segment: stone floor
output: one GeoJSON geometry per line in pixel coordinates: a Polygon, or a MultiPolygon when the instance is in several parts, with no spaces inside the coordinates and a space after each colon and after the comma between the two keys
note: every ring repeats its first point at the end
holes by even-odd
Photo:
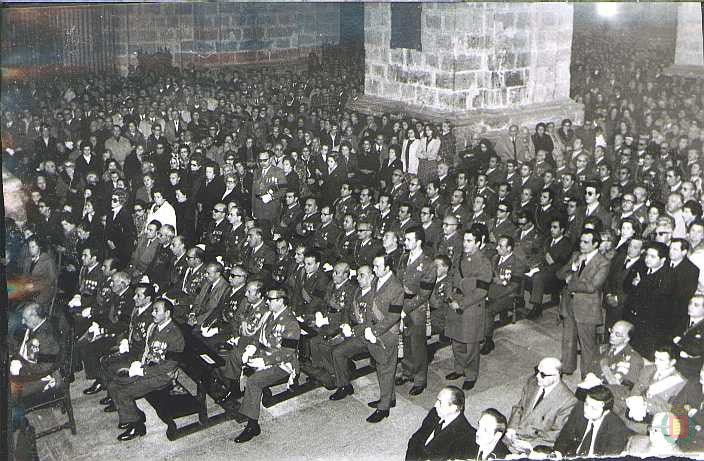
{"type": "MultiPolygon", "coordinates": [[[[84,396],[81,391],[89,385],[80,372],[72,388],[78,435],[72,436],[68,430],[41,438],[37,443],[41,460],[170,459],[226,459],[235,455],[249,460],[280,459],[358,459],[403,459],[408,438],[417,428],[428,410],[433,406],[437,393],[446,383],[443,376],[452,370],[451,348],[444,348],[437,353],[430,367],[428,388],[421,396],[409,397],[409,385],[397,388],[397,406],[386,420],[373,426],[364,420],[370,413],[367,402],[378,398],[378,387],[374,373],[354,381],[355,395],[342,401],[332,403],[328,399],[330,392],[320,388],[262,411],[262,435],[249,443],[240,446],[232,441],[244,425],[229,421],[170,443],[165,437],[165,426],[146,402],[142,400],[137,403],[147,416],[147,435],[129,442],[117,442],[116,437],[119,433],[116,414],[105,414],[97,401],[105,395],[84,396]]],[[[496,331],[496,349],[488,356],[482,357],[480,377],[475,388],[467,394],[466,416],[475,425],[481,410],[493,406],[508,416],[512,405],[518,400],[522,384],[542,357],[549,355],[559,356],[560,328],[556,325],[554,309],[550,309],[538,322],[523,320],[496,331]]],[[[62,416],[58,410],[45,410],[32,416],[32,422],[38,430],[62,416]]],[[[576,374],[566,379],[572,388],[576,386],[576,374]]],[[[208,402],[214,412],[220,409],[212,402],[208,402]]]]}

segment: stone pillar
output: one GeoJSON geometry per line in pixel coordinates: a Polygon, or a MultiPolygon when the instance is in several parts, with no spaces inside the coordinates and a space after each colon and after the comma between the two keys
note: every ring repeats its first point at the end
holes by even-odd
{"type": "Polygon", "coordinates": [[[702,5],[697,2],[687,2],[678,4],[677,19],[677,32],[674,64],[665,71],[669,75],[704,79],[704,40],[702,24],[702,5]]]}
{"type": "Polygon", "coordinates": [[[505,130],[512,123],[533,127],[538,121],[558,121],[565,117],[581,124],[583,117],[583,106],[569,99],[573,6],[566,3],[424,3],[422,7],[421,49],[390,49],[391,12],[389,3],[366,3],[365,8],[365,94],[350,106],[364,113],[402,112],[409,116],[432,121],[450,120],[455,125],[455,133],[461,147],[472,130],[491,131],[505,130]]]}

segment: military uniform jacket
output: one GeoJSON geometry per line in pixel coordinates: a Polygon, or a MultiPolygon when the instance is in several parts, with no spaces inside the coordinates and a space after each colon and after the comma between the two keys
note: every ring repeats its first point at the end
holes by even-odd
{"type": "Polygon", "coordinates": [[[53,375],[55,379],[59,379],[59,372],[58,372],[61,349],[55,329],[50,320],[46,319],[35,331],[29,329],[25,330],[25,334],[18,350],[13,358],[20,360],[22,364],[19,375],[19,379],[25,381],[37,381],[49,375],[53,375]]]}
{"type": "Polygon", "coordinates": [[[232,226],[226,219],[222,219],[219,223],[213,222],[210,223],[201,239],[206,245],[206,249],[208,253],[220,252],[220,248],[219,246],[226,236],[231,231],[232,226]]]}
{"type": "Polygon", "coordinates": [[[279,226],[279,232],[286,237],[293,235],[296,229],[296,225],[300,222],[304,214],[301,206],[296,202],[293,206],[288,206],[282,210],[282,214],[279,226]]]}
{"type": "Polygon", "coordinates": [[[185,275],[188,268],[186,252],[178,259],[172,259],[172,266],[170,272],[170,288],[175,288],[180,290],[182,288],[185,275]]]}
{"type": "Polygon", "coordinates": [[[359,205],[356,210],[356,220],[358,223],[361,222],[369,223],[375,228],[377,224],[379,217],[379,211],[370,204],[366,205],[368,206],[363,207],[359,205]]]}
{"type": "Polygon", "coordinates": [[[231,288],[230,289],[221,301],[222,307],[219,318],[214,319],[211,325],[206,325],[214,328],[218,328],[222,333],[225,329],[225,334],[229,334],[234,337],[238,335],[239,333],[238,329],[232,329],[232,322],[235,317],[238,310],[238,305],[244,297],[246,284],[237,289],[231,288]]]}
{"type": "Polygon", "coordinates": [[[459,225],[462,226],[466,225],[469,222],[471,214],[470,212],[464,205],[460,204],[460,205],[453,206],[451,205],[446,208],[445,212],[445,216],[453,216],[459,221],[459,225]]]}
{"type": "Polygon", "coordinates": [[[589,366],[588,371],[603,379],[606,384],[610,380],[618,381],[618,385],[624,386],[629,392],[637,381],[644,365],[643,358],[628,344],[622,349],[615,353],[611,351],[611,346],[607,344],[600,347],[600,352],[589,366]]]}
{"type": "Polygon", "coordinates": [[[436,279],[433,289],[429,298],[429,305],[431,310],[444,309],[448,308],[448,301],[450,298],[452,287],[452,279],[448,276],[446,276],[440,280],[436,279]]]}
{"type": "Polygon", "coordinates": [[[428,200],[428,205],[433,211],[434,215],[436,219],[441,219],[444,215],[446,209],[448,205],[444,198],[442,196],[438,196],[435,200],[428,200]]]}
{"type": "Polygon", "coordinates": [[[344,323],[349,323],[356,287],[352,280],[348,279],[338,286],[333,282],[330,283],[326,292],[324,300],[325,307],[325,311],[321,312],[325,318],[326,316],[330,324],[323,327],[321,330],[325,335],[333,335],[339,332],[339,327],[344,323]]]}
{"type": "Polygon", "coordinates": [[[697,358],[701,359],[704,355],[704,321],[699,321],[699,322],[688,328],[680,335],[680,339],[676,344],[679,350],[684,352],[693,358],[697,358]]]}
{"type": "Polygon", "coordinates": [[[320,223],[320,213],[316,212],[311,214],[305,215],[303,217],[296,225],[296,232],[298,236],[304,239],[307,239],[311,237],[320,223]]]}
{"type": "Polygon", "coordinates": [[[231,228],[229,232],[224,237],[225,250],[224,257],[225,261],[231,264],[238,264],[242,262],[243,250],[246,240],[244,225],[241,225],[236,228],[231,228]]]}
{"type": "Polygon", "coordinates": [[[127,332],[127,338],[130,351],[143,351],[148,328],[153,323],[152,310],[152,306],[150,305],[145,307],[145,310],[140,314],[137,307],[134,307],[130,316],[127,332]]]}
{"type": "Polygon", "coordinates": [[[501,236],[504,235],[513,237],[516,232],[516,226],[512,223],[510,218],[507,218],[500,222],[497,219],[492,222],[492,226],[490,234],[490,240],[495,243],[496,243],[501,236]]]}
{"type": "Polygon", "coordinates": [[[266,244],[262,244],[259,248],[255,249],[249,248],[243,261],[245,269],[251,274],[270,273],[275,262],[276,256],[274,251],[266,244]]]}
{"type": "Polygon", "coordinates": [[[300,337],[300,326],[287,306],[276,318],[273,313],[269,313],[267,318],[259,333],[257,348],[253,358],[264,358],[264,363],[268,366],[277,366],[293,374],[297,373],[298,367],[298,344],[300,337]]]}
{"type": "Polygon", "coordinates": [[[396,221],[395,217],[391,211],[388,211],[385,215],[379,214],[377,222],[376,230],[374,234],[377,238],[383,238],[384,233],[392,229],[396,221]]]}
{"type": "Polygon", "coordinates": [[[302,302],[301,311],[302,315],[314,315],[316,311],[326,312],[324,300],[329,282],[329,276],[320,269],[310,275],[305,272],[299,282],[300,284],[297,288],[301,293],[302,302]]]}
{"type": "Polygon", "coordinates": [[[638,380],[633,387],[631,394],[633,396],[644,396],[647,407],[647,413],[652,415],[658,412],[665,411],[670,411],[670,403],[684,387],[686,384],[686,379],[675,369],[667,376],[660,377],[655,380],[656,369],[655,365],[646,365],[642,370],[638,380]]]}
{"type": "Polygon", "coordinates": [[[324,226],[322,224],[318,226],[312,237],[312,247],[320,252],[324,262],[327,262],[332,264],[337,261],[336,248],[336,244],[340,231],[334,222],[331,222],[324,226]]]}
{"type": "Polygon", "coordinates": [[[390,348],[398,342],[399,324],[403,307],[404,295],[403,287],[395,276],[391,275],[389,279],[379,288],[378,281],[374,282],[373,288],[374,294],[371,307],[372,313],[372,321],[371,330],[375,337],[383,343],[385,348],[390,348]]]}
{"type": "Polygon", "coordinates": [[[357,207],[356,201],[350,196],[344,198],[340,197],[334,201],[332,208],[334,211],[334,219],[338,226],[342,226],[345,215],[350,214],[356,217],[355,215],[357,207]]]}
{"type": "Polygon", "coordinates": [[[364,330],[368,327],[373,326],[375,320],[372,308],[374,295],[374,289],[370,287],[368,291],[364,294],[361,287],[357,286],[354,292],[352,302],[349,313],[348,323],[352,329],[355,337],[364,339],[364,330]]]}
{"type": "Polygon", "coordinates": [[[493,257],[492,264],[492,282],[488,292],[488,299],[491,301],[507,296],[515,295],[520,293],[521,279],[523,275],[527,270],[527,266],[522,258],[514,253],[512,253],[501,262],[501,258],[498,254],[493,257]]]}
{"type": "Polygon", "coordinates": [[[443,235],[437,245],[435,256],[441,255],[445,255],[449,257],[452,263],[452,267],[455,268],[463,252],[463,236],[458,232],[454,232],[449,238],[443,235]]]}
{"type": "Polygon", "coordinates": [[[405,314],[404,325],[409,327],[416,326],[425,326],[427,319],[427,305],[435,283],[436,275],[436,270],[434,265],[432,259],[422,252],[416,259],[409,263],[410,257],[410,253],[405,253],[401,259],[398,274],[404,289],[404,296],[403,311],[405,314]]]}
{"type": "Polygon", "coordinates": [[[145,378],[156,376],[170,375],[178,367],[178,362],[169,353],[182,353],[186,344],[180,329],[172,319],[160,331],[156,323],[151,323],[146,334],[146,340],[141,361],[143,365],[145,378]]]}
{"type": "Polygon", "coordinates": [[[280,284],[284,284],[290,275],[291,269],[295,261],[291,253],[283,256],[278,254],[272,268],[272,279],[276,282],[280,284]]]}
{"type": "Polygon", "coordinates": [[[173,267],[173,263],[174,255],[168,246],[159,245],[156,251],[154,258],[151,262],[145,273],[149,278],[150,282],[155,283],[162,289],[166,288],[171,278],[171,274],[170,273],[173,267]]]}
{"type": "Polygon", "coordinates": [[[206,273],[206,265],[202,263],[199,267],[195,269],[188,267],[185,274],[182,288],[184,293],[190,296],[195,296],[199,292],[202,285],[205,279],[206,273]]]}
{"type": "Polygon", "coordinates": [[[98,292],[98,288],[105,278],[101,270],[100,264],[97,264],[93,267],[89,271],[87,267],[82,267],[79,273],[79,293],[81,296],[81,304],[85,306],[90,306],[96,299],[98,292]]]}
{"type": "Polygon", "coordinates": [[[131,317],[134,307],[134,290],[129,288],[121,294],[111,292],[103,309],[97,315],[93,315],[92,318],[99,326],[105,330],[107,336],[114,336],[123,335],[128,331],[131,317]]]}
{"type": "Polygon", "coordinates": [[[271,166],[265,172],[260,168],[256,169],[253,176],[252,189],[252,204],[254,216],[258,219],[267,219],[271,222],[278,222],[278,217],[280,213],[280,200],[285,194],[287,187],[287,183],[284,171],[275,166],[271,166]],[[271,194],[272,200],[265,204],[261,197],[267,194],[271,194]]]}
{"type": "Polygon", "coordinates": [[[484,303],[491,279],[491,263],[478,251],[471,255],[463,255],[459,264],[453,268],[452,288],[451,299],[457,302],[462,312],[458,312],[450,308],[447,313],[446,320],[445,335],[459,342],[466,343],[479,342],[483,337],[484,303]]]}
{"type": "Polygon", "coordinates": [[[336,244],[336,251],[340,261],[342,261],[354,266],[354,254],[355,246],[358,241],[358,237],[356,231],[352,231],[348,234],[341,231],[338,236],[336,244]]]}
{"type": "Polygon", "coordinates": [[[538,267],[544,258],[542,251],[543,242],[536,226],[534,224],[529,231],[525,232],[519,229],[514,236],[515,246],[514,251],[521,256],[525,260],[529,267],[538,267]]]}
{"type": "Polygon", "coordinates": [[[242,297],[237,304],[236,310],[230,322],[232,327],[233,336],[255,337],[263,325],[265,318],[269,311],[267,306],[263,299],[254,304],[248,301],[246,297],[242,297]]]}
{"type": "Polygon", "coordinates": [[[221,275],[215,284],[209,280],[206,279],[194,301],[194,307],[193,311],[197,316],[197,321],[199,325],[211,323],[219,314],[218,308],[222,306],[221,301],[230,288],[226,280],[221,275]]]}
{"type": "Polygon", "coordinates": [[[365,241],[358,240],[355,249],[355,267],[358,268],[364,265],[371,265],[375,256],[382,248],[378,241],[373,239],[365,241]]]}

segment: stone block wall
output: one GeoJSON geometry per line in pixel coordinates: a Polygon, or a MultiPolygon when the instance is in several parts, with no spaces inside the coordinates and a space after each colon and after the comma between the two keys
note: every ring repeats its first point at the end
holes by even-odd
{"type": "Polygon", "coordinates": [[[441,111],[467,111],[481,109],[496,109],[568,99],[570,83],[569,71],[572,35],[572,6],[567,4],[503,3],[453,3],[423,4],[422,21],[422,51],[390,48],[390,31],[391,13],[389,4],[366,4],[365,11],[365,42],[366,62],[365,95],[384,98],[441,111]]]}
{"type": "Polygon", "coordinates": [[[165,3],[149,4],[113,5],[117,42],[118,63],[123,69],[130,65],[137,65],[137,51],[153,52],[162,48],[168,48],[174,56],[174,66],[216,66],[247,63],[271,63],[288,61],[305,58],[309,52],[318,50],[325,44],[338,44],[340,35],[340,5],[331,3],[165,3]]]}

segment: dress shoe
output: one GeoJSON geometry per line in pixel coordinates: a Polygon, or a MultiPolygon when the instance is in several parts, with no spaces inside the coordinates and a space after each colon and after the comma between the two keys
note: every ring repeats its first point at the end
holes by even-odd
{"type": "Polygon", "coordinates": [[[242,433],[241,433],[233,440],[237,443],[245,443],[251,440],[255,437],[261,434],[260,426],[256,422],[255,424],[249,423],[245,428],[242,433]]]}
{"type": "Polygon", "coordinates": [[[414,396],[416,396],[422,394],[425,389],[425,386],[421,386],[415,385],[410,389],[409,394],[409,395],[414,396]]]}
{"type": "Polygon", "coordinates": [[[455,380],[460,378],[464,376],[463,374],[459,373],[453,371],[447,375],[445,377],[446,380],[455,380]]]}
{"type": "MultiPolygon", "coordinates": [[[[380,403],[380,400],[374,400],[376,401],[369,402],[368,405],[370,408],[374,408],[376,409],[380,403]]],[[[391,409],[392,408],[396,407],[396,402],[397,401],[393,400],[390,405],[391,409]]]]}
{"type": "Polygon", "coordinates": [[[372,423],[377,423],[381,421],[389,416],[389,410],[382,410],[376,409],[375,412],[370,415],[366,420],[367,422],[372,423]]]}
{"type": "Polygon", "coordinates": [[[535,304],[531,310],[526,316],[526,318],[530,320],[534,320],[539,318],[542,317],[542,305],[535,304]]]}
{"type": "Polygon", "coordinates": [[[144,436],[146,433],[146,428],[144,423],[135,423],[127,428],[128,429],[116,438],[120,441],[128,441],[138,437],[144,436]]]}
{"type": "Polygon", "coordinates": [[[94,381],[92,385],[83,391],[84,394],[88,395],[92,395],[102,391],[106,389],[105,388],[99,381],[94,381]]]}
{"type": "Polygon", "coordinates": [[[492,339],[488,338],[484,343],[480,351],[481,356],[482,355],[487,355],[492,351],[495,349],[495,345],[492,339]]]}
{"type": "Polygon", "coordinates": [[[334,401],[338,401],[343,399],[350,395],[354,394],[354,389],[352,385],[348,385],[337,389],[335,393],[329,396],[329,400],[334,401]]]}
{"type": "Polygon", "coordinates": [[[122,423],[118,424],[118,429],[123,429],[121,430],[127,429],[136,424],[141,424],[145,423],[146,419],[146,415],[141,411],[139,411],[139,419],[138,423],[133,423],[135,422],[129,423],[122,423]]]}
{"type": "Polygon", "coordinates": [[[462,389],[467,390],[472,390],[474,387],[476,383],[476,380],[466,380],[463,382],[462,389]]]}
{"type": "Polygon", "coordinates": [[[107,413],[109,413],[117,411],[117,409],[114,402],[112,402],[106,406],[103,411],[107,413]]]}
{"type": "Polygon", "coordinates": [[[99,403],[102,405],[110,405],[114,403],[111,397],[108,395],[100,400],[99,403]]]}
{"type": "Polygon", "coordinates": [[[411,381],[410,379],[404,376],[399,376],[395,378],[395,385],[399,386],[407,383],[411,381]]]}

